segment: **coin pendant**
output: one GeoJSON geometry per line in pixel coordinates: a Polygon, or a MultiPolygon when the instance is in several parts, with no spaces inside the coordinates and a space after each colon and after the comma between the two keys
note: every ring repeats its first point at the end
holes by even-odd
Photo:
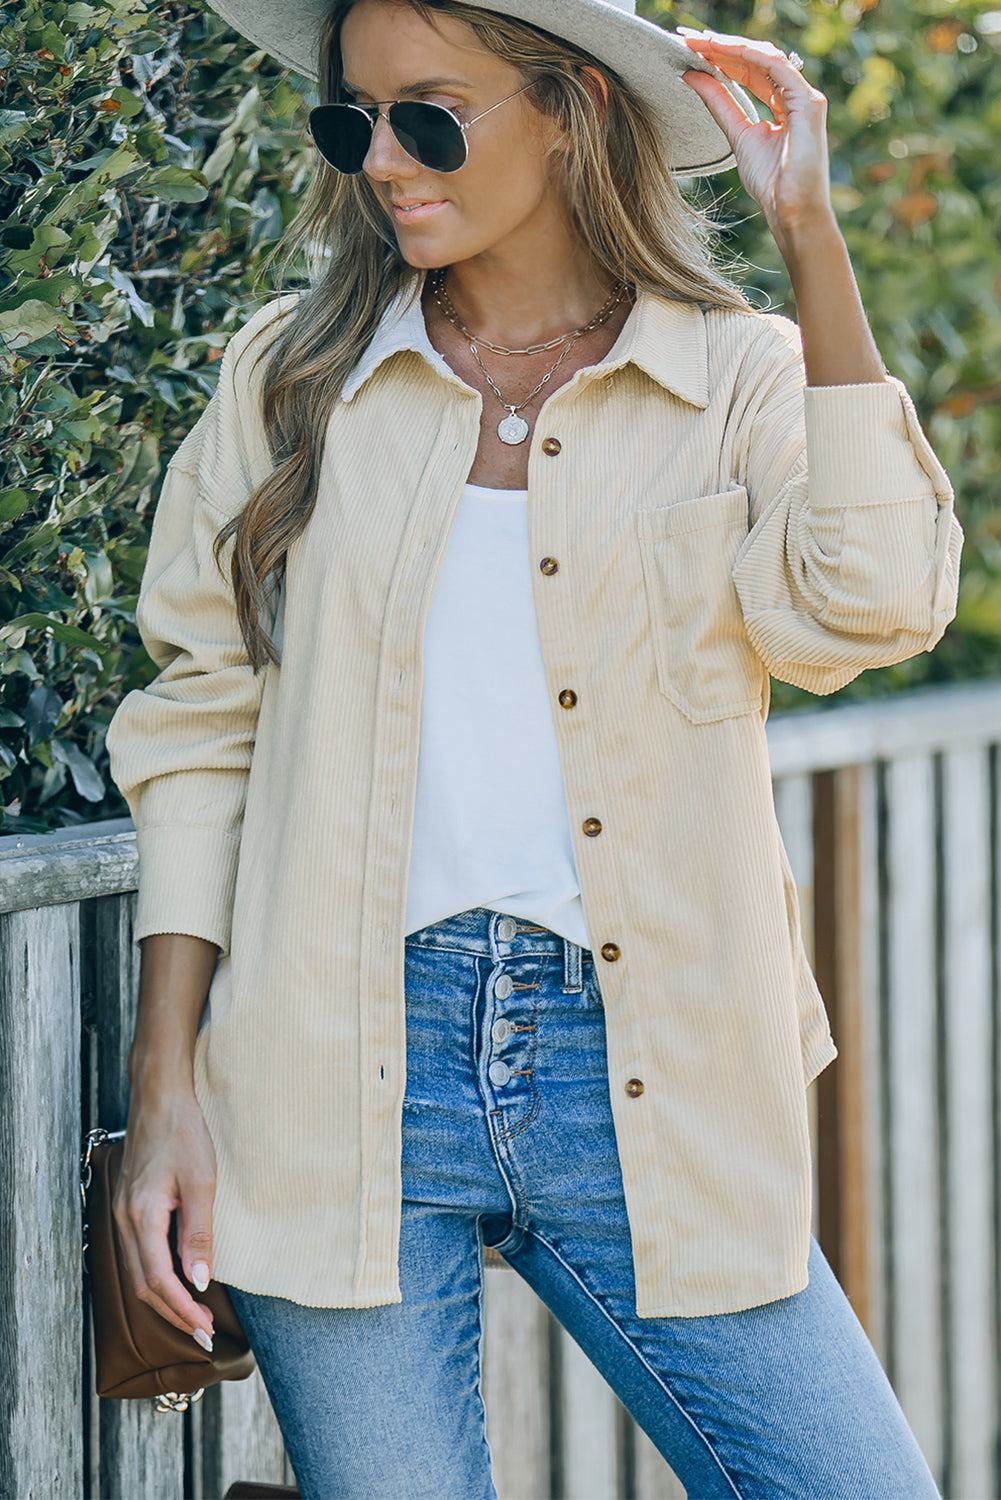
{"type": "Polygon", "coordinates": [[[516,445],[524,441],[530,431],[528,422],[515,413],[511,413],[501,420],[497,429],[498,435],[505,444],[516,445]]]}

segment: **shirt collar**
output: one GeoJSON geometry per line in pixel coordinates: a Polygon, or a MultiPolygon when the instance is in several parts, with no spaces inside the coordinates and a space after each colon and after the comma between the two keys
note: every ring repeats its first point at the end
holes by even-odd
{"type": "MultiPolygon", "coordinates": [[[[640,291],[616,342],[594,373],[604,374],[632,363],[676,396],[696,407],[705,408],[709,402],[708,343],[703,312],[697,304],[687,303],[640,291]]],[[[427,334],[421,304],[421,281],[401,291],[384,313],[369,344],[343,385],[342,399],[349,402],[378,368],[393,355],[407,350],[419,353],[437,373],[468,390],[432,345],[427,334]]]]}
{"type": "Polygon", "coordinates": [[[380,366],[394,354],[408,350],[416,351],[440,374],[457,382],[467,389],[434,348],[427,335],[420,298],[423,282],[422,277],[417,283],[402,289],[384,313],[369,344],[344,383],[341,395],[343,401],[350,401],[380,366]]]}
{"type": "Polygon", "coordinates": [[[709,403],[708,339],[703,311],[698,304],[674,300],[640,290],[635,304],[614,345],[598,369],[604,374],[632,363],[664,388],[694,407],[705,409],[709,403]]]}

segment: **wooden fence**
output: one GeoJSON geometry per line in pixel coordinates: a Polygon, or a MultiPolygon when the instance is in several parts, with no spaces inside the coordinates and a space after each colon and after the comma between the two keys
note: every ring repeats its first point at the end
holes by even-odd
{"type": "Polygon", "coordinates": [[[817,1226],[821,1242],[877,1349],[936,1477],[951,1500],[997,1500],[1001,1486],[1001,1004],[1001,861],[999,833],[1001,683],[925,691],[886,702],[778,718],[769,735],[780,822],[815,935],[815,966],[840,1050],[839,1061],[818,1080],[817,1226]]]}
{"type": "MultiPolygon", "coordinates": [[[[952,1500],[999,1500],[1001,1101],[999,778],[1001,682],[778,717],[769,728],[779,814],[841,1057],[815,1085],[816,1229],[882,1359],[945,1495],[952,1500]]],[[[125,1064],[138,976],[138,949],[131,938],[137,861],[128,820],[35,837],[0,837],[0,1088],[6,1128],[0,1182],[4,1250],[0,1283],[0,1496],[36,1500],[218,1500],[233,1478],[292,1480],[260,1377],[211,1390],[187,1414],[155,1414],[151,1403],[100,1401],[93,1397],[75,1167],[83,1128],[125,1123],[125,1064]]],[[[488,1273],[484,1381],[498,1489],[503,1500],[679,1500],[684,1490],[590,1365],[517,1276],[499,1269],[488,1273]]]]}

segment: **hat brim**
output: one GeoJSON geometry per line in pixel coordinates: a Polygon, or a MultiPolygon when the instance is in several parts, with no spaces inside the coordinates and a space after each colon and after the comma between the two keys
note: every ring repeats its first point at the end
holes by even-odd
{"type": "MultiPolygon", "coordinates": [[[[721,80],[752,119],[758,118],[756,107],[747,93],[690,50],[679,37],[604,0],[466,0],[477,8],[514,17],[571,42],[612,68],[648,105],[674,176],[709,176],[735,165],[728,141],[698,95],[681,81],[684,71],[704,71],[721,80]]],[[[314,82],[317,78],[320,32],[330,8],[328,0],[210,0],[211,7],[229,24],[284,65],[314,82]]]]}

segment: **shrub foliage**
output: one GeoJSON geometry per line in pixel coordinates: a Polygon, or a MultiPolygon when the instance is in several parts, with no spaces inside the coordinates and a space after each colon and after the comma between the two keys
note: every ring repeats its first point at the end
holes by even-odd
{"type": "MultiPolygon", "coordinates": [[[[155,670],[138,640],[133,612],[163,463],[211,396],[216,362],[229,336],[270,291],[263,264],[300,199],[312,159],[303,128],[310,90],[225,27],[202,3],[107,0],[100,4],[0,0],[0,590],[0,826],[31,831],[123,814],[125,805],[108,777],[104,732],[123,693],[150,680],[155,670]]],[[[766,0],[708,5],[699,18],[671,0],[647,0],[640,9],[665,25],[700,24],[772,38],[808,57],[808,76],[830,96],[836,201],[886,364],[906,380],[954,480],[969,537],[960,617],[934,655],[862,678],[847,691],[857,696],[924,681],[997,672],[1001,637],[1001,518],[993,491],[1001,431],[999,267],[1001,105],[996,92],[1001,14],[986,0],[766,0]]],[[[716,206],[724,245],[760,304],[793,312],[776,250],[733,178],[716,206]]],[[[793,705],[800,696],[780,687],[776,702],[793,705]]]]}

